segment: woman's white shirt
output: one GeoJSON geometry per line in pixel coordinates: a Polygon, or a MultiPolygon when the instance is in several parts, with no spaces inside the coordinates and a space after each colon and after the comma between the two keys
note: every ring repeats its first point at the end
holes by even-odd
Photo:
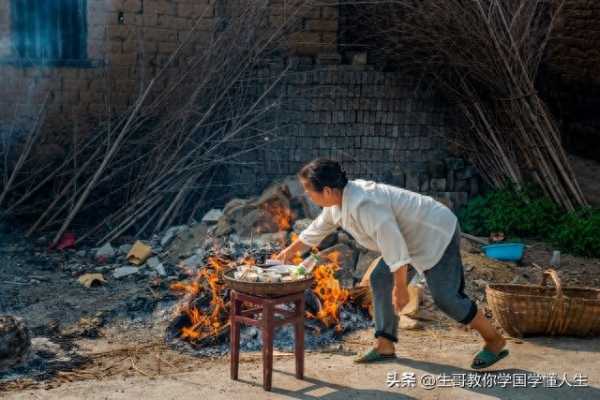
{"type": "Polygon", "coordinates": [[[410,264],[421,273],[432,267],[440,260],[456,229],[457,218],[446,206],[430,197],[390,185],[363,180],[351,180],[344,189],[341,206],[324,207],[320,215],[298,236],[301,241],[310,246],[316,246],[328,235],[340,227],[352,235],[357,242],[364,247],[381,253],[384,260],[392,272],[404,265],[410,264]]]}

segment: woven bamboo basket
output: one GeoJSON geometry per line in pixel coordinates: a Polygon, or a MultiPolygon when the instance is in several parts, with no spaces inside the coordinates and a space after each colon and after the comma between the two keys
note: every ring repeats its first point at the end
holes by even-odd
{"type": "Polygon", "coordinates": [[[552,269],[546,269],[540,286],[530,285],[504,284],[489,284],[486,288],[486,297],[493,314],[504,330],[513,337],[519,337],[539,335],[563,336],[600,336],[600,289],[580,287],[568,287],[564,288],[556,271],[552,269]],[[550,278],[554,283],[555,287],[545,286],[550,278]]]}

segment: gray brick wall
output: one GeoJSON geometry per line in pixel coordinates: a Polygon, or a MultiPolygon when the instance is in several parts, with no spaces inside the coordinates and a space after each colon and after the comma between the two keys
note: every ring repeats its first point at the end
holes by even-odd
{"type": "MultiPolygon", "coordinates": [[[[360,68],[350,65],[300,66],[288,74],[278,93],[282,93],[281,106],[275,111],[277,124],[281,127],[268,146],[248,156],[249,165],[230,169],[230,180],[246,181],[239,194],[253,194],[276,179],[295,174],[307,162],[317,157],[331,157],[342,163],[350,178],[374,179],[437,197],[453,208],[463,205],[470,196],[479,192],[479,178],[472,167],[449,152],[448,134],[450,109],[436,93],[425,87],[417,87],[417,80],[394,73],[379,72],[366,66],[360,68]]],[[[275,67],[270,75],[275,75],[279,67],[275,67]]]]}

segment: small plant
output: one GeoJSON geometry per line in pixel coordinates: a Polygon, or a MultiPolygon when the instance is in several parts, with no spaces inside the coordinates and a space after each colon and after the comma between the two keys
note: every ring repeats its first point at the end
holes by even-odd
{"type": "Polygon", "coordinates": [[[600,257],[600,209],[596,209],[586,208],[567,214],[562,218],[561,223],[552,232],[550,239],[556,246],[569,252],[574,254],[593,257],[600,257]]]}
{"type": "Polygon", "coordinates": [[[549,198],[545,197],[536,189],[532,187],[522,190],[518,190],[509,187],[504,189],[490,192],[485,195],[472,199],[459,215],[463,229],[474,234],[486,236],[491,232],[501,231],[507,236],[544,238],[548,229],[553,228],[560,218],[560,209],[549,198]]]}
{"type": "Polygon", "coordinates": [[[600,256],[600,210],[587,208],[564,214],[555,203],[534,187],[518,190],[509,187],[504,189],[493,191],[473,199],[458,213],[462,229],[466,232],[481,236],[486,236],[493,232],[502,231],[506,237],[522,237],[539,239],[551,242],[563,251],[578,255],[589,256],[600,256]]]}

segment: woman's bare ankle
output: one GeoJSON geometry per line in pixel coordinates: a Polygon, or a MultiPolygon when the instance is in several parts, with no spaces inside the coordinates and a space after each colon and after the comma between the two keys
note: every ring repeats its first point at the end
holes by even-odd
{"type": "Polygon", "coordinates": [[[504,348],[506,344],[506,340],[500,335],[498,337],[491,341],[485,341],[485,348],[495,353],[499,352],[500,351],[504,348]]]}
{"type": "Polygon", "coordinates": [[[393,342],[388,339],[380,337],[378,339],[377,337],[377,342],[375,347],[377,351],[381,354],[390,354],[395,353],[395,347],[393,342]]]}

